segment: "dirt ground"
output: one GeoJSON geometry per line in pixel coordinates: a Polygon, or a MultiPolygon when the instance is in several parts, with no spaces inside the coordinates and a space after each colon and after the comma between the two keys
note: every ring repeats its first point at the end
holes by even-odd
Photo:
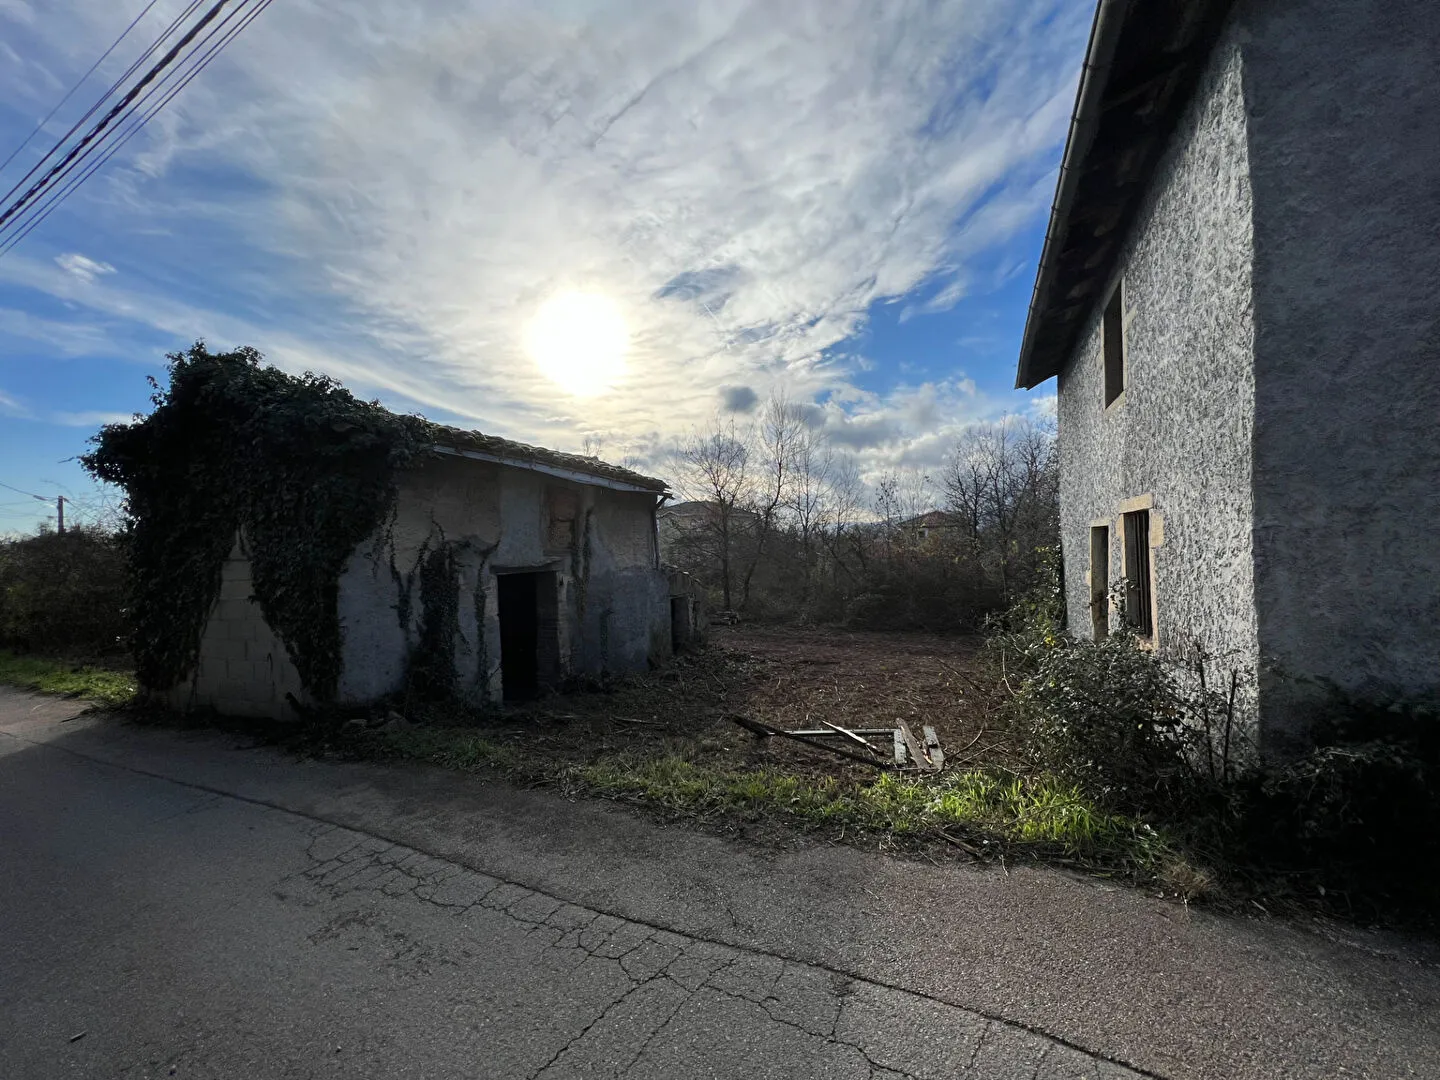
{"type": "MultiPolygon", "coordinates": [[[[757,738],[731,719],[739,714],[785,730],[821,728],[823,719],[847,728],[891,728],[902,717],[919,737],[925,724],[936,729],[950,769],[1006,760],[1005,734],[994,727],[992,699],[977,661],[979,638],[808,627],[739,625],[715,627],[707,647],[682,655],[666,668],[587,691],[552,696],[508,710],[497,734],[533,751],[577,762],[615,751],[671,752],[698,763],[739,768],[780,767],[788,771],[874,776],[874,770],[782,738],[757,738]]],[[[877,756],[842,738],[825,742],[893,763],[891,739],[876,736],[870,740],[885,753],[877,756]]]]}

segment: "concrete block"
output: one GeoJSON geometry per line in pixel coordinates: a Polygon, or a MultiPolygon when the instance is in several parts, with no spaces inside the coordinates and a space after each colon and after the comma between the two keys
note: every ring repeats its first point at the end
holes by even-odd
{"type": "Polygon", "coordinates": [[[217,603],[216,609],[212,618],[218,618],[230,620],[237,619],[244,620],[255,616],[259,611],[250,601],[222,598],[217,603]]]}
{"type": "Polygon", "coordinates": [[[219,600],[230,600],[249,601],[252,595],[252,582],[247,578],[242,579],[228,579],[222,580],[219,600]]]}
{"type": "Polygon", "coordinates": [[[219,638],[205,642],[203,651],[206,659],[223,662],[247,659],[245,642],[231,638],[219,638]]]}
{"type": "Polygon", "coordinates": [[[227,560],[222,566],[222,582],[250,582],[253,578],[248,560],[227,560]]]}

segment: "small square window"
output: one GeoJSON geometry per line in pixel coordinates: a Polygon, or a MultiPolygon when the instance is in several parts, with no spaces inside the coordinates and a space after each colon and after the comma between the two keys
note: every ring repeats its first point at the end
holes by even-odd
{"type": "Polygon", "coordinates": [[[1125,389],[1125,362],[1122,287],[1117,285],[1105,307],[1102,325],[1102,341],[1104,372],[1104,403],[1107,408],[1118,399],[1125,389]]]}

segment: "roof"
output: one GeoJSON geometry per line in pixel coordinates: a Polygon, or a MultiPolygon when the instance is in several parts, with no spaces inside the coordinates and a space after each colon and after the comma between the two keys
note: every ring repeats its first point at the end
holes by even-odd
{"type": "Polygon", "coordinates": [[[578,482],[624,490],[669,494],[666,481],[601,461],[599,458],[561,452],[454,427],[441,427],[436,449],[442,452],[541,472],[578,482]]]}
{"type": "Polygon", "coordinates": [[[1058,374],[1075,347],[1089,315],[1101,301],[1126,238],[1169,137],[1191,97],[1232,3],[1226,0],[1099,0],[1092,29],[1019,358],[1016,387],[1028,389],[1058,374]]]}
{"type": "Polygon", "coordinates": [[[958,527],[961,523],[958,516],[949,512],[941,510],[932,510],[899,523],[904,527],[927,528],[939,528],[958,527]]]}

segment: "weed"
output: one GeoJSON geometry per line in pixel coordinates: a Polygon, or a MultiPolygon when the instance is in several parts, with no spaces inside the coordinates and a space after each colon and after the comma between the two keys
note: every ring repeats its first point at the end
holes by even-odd
{"type": "Polygon", "coordinates": [[[110,707],[119,707],[130,703],[138,691],[132,672],[122,670],[18,654],[0,649],[0,683],[48,693],[89,699],[110,707]]]}

